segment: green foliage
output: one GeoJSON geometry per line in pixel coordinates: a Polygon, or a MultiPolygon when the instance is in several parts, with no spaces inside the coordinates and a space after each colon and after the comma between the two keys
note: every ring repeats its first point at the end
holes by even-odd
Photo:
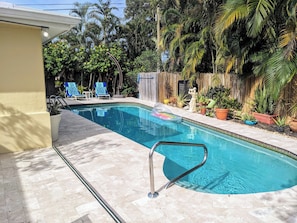
{"type": "Polygon", "coordinates": [[[296,41],[296,27],[297,23],[296,10],[297,2],[288,0],[281,1],[261,0],[263,1],[255,0],[248,1],[240,0],[228,0],[220,6],[219,15],[215,24],[215,38],[218,45],[220,45],[217,57],[217,61],[221,64],[225,64],[226,73],[230,72],[234,72],[240,75],[247,76],[252,74],[264,77],[265,85],[272,89],[271,93],[275,99],[278,97],[282,89],[291,81],[297,70],[296,41]]]}
{"type": "MultiPolygon", "coordinates": [[[[92,38],[92,36],[94,32],[94,28],[91,29],[90,27],[89,14],[91,6],[92,6],[91,3],[83,3],[75,2],[74,4],[74,8],[71,10],[70,15],[73,16],[78,17],[82,20],[81,21],[78,25],[62,36],[62,38],[67,39],[68,42],[73,46],[77,48],[82,47],[89,48],[91,44],[95,43],[97,41],[92,38]]],[[[99,32],[97,29],[95,30],[99,32]]]]}
{"type": "Polygon", "coordinates": [[[69,69],[73,61],[71,60],[73,59],[71,55],[72,55],[69,45],[64,41],[59,41],[54,43],[50,43],[45,47],[43,49],[44,63],[45,73],[47,77],[51,76],[49,75],[56,76],[62,72],[65,72],[66,69],[69,69]]]}
{"type": "Polygon", "coordinates": [[[105,45],[101,45],[93,47],[90,52],[89,60],[84,63],[84,69],[86,69],[89,73],[96,72],[103,73],[107,73],[109,68],[110,67],[112,62],[108,57],[107,55],[108,49],[105,45]]]}
{"type": "Polygon", "coordinates": [[[121,27],[121,38],[125,39],[123,45],[127,52],[127,56],[132,62],[137,57],[141,55],[143,51],[149,50],[156,51],[156,38],[157,34],[155,16],[157,8],[155,4],[149,4],[153,1],[141,0],[136,1],[132,0],[126,0],[126,6],[125,13],[126,21],[125,25],[121,27]]]}
{"type": "Polygon", "coordinates": [[[201,94],[200,96],[198,93],[197,97],[198,101],[200,104],[205,106],[206,105],[209,103],[209,98],[208,98],[205,96],[201,94]]]}
{"type": "Polygon", "coordinates": [[[124,83],[122,89],[121,94],[126,95],[130,95],[137,96],[138,89],[137,76],[139,74],[133,71],[129,71],[124,77],[124,83]]]}
{"type": "Polygon", "coordinates": [[[245,113],[241,114],[241,119],[244,121],[248,120],[251,121],[256,121],[256,119],[252,114],[248,113],[245,113]]]}
{"type": "Polygon", "coordinates": [[[136,96],[137,88],[134,86],[124,85],[121,94],[127,96],[136,96]]]}
{"type": "Polygon", "coordinates": [[[206,98],[207,97],[211,99],[215,99],[219,96],[223,96],[223,95],[228,97],[230,94],[230,90],[232,89],[226,88],[222,85],[218,86],[217,86],[209,88],[206,94],[206,98]]]}
{"type": "Polygon", "coordinates": [[[242,108],[242,104],[240,102],[239,103],[237,99],[231,98],[229,96],[228,100],[228,104],[227,106],[232,109],[235,110],[241,110],[242,108]]]}
{"type": "Polygon", "coordinates": [[[230,97],[230,93],[231,89],[230,88],[226,88],[222,85],[219,86],[211,87],[206,94],[206,97],[215,100],[215,107],[220,108],[227,108],[231,109],[240,110],[242,106],[242,104],[237,101],[239,100],[230,97]]]}
{"type": "MultiPolygon", "coordinates": [[[[127,20],[121,25],[119,19],[112,14],[110,1],[99,0],[95,5],[88,3],[83,4],[75,3],[75,7],[71,14],[80,18],[82,23],[60,38],[63,40],[44,46],[44,61],[46,77],[61,75],[65,74],[75,80],[89,81],[90,87],[95,78],[100,79],[116,80],[118,73],[115,64],[107,57],[106,52],[112,53],[119,61],[124,72],[124,89],[135,89],[136,75],[140,72],[148,72],[155,71],[157,62],[156,46],[160,47],[161,51],[169,54],[168,66],[171,71],[177,71],[190,80],[200,72],[211,72],[215,74],[222,71],[235,73],[245,77],[249,75],[264,76],[265,85],[274,90],[270,92],[275,100],[281,91],[292,79],[297,72],[296,35],[297,18],[296,13],[297,1],[283,0],[285,1],[257,0],[246,1],[242,0],[211,0],[205,1],[187,0],[163,1],[127,0],[125,14],[127,20]],[[158,4],[160,7],[161,15],[161,41],[156,43],[157,27],[155,16],[158,4]],[[113,43],[119,44],[114,48],[113,43]],[[130,62],[125,61],[128,57],[130,62]]],[[[273,109],[271,100],[266,102],[269,110],[273,109]]]]}
{"type": "Polygon", "coordinates": [[[282,127],[286,126],[286,122],[287,118],[286,116],[283,117],[279,116],[275,119],[273,119],[276,125],[280,127],[282,127]]]}
{"type": "Polygon", "coordinates": [[[179,107],[183,107],[185,105],[188,98],[188,94],[182,94],[178,95],[176,99],[177,99],[176,102],[179,107]]]}
{"type": "Polygon", "coordinates": [[[142,52],[142,54],[140,56],[136,57],[134,61],[133,60],[134,71],[138,73],[141,72],[151,72],[156,70],[157,66],[157,53],[156,51],[149,50],[142,52]]]}
{"type": "Polygon", "coordinates": [[[111,7],[111,1],[98,0],[99,4],[97,3],[93,4],[91,10],[89,14],[90,19],[92,19],[92,26],[98,27],[97,31],[98,30],[100,30],[99,36],[102,38],[102,43],[103,43],[109,46],[111,44],[118,38],[118,32],[117,32],[119,29],[120,19],[113,14],[112,11],[118,9],[115,7],[111,7]]]}
{"type": "Polygon", "coordinates": [[[78,90],[82,95],[82,92],[88,89],[89,88],[82,86],[84,85],[78,85],[78,90]]]}
{"type": "Polygon", "coordinates": [[[258,112],[259,113],[267,114],[271,115],[275,113],[274,112],[276,107],[276,103],[275,101],[268,90],[265,86],[259,86],[255,91],[254,107],[254,111],[258,112]]]}
{"type": "Polygon", "coordinates": [[[47,104],[47,108],[49,113],[50,113],[51,116],[54,115],[60,114],[61,113],[60,108],[61,108],[61,104],[57,101],[53,101],[55,102],[51,102],[47,104]]]}
{"type": "Polygon", "coordinates": [[[103,76],[107,76],[107,75],[112,67],[114,73],[116,70],[116,66],[113,61],[109,58],[108,53],[110,53],[116,58],[119,60],[123,55],[122,50],[118,47],[115,44],[113,47],[109,47],[103,44],[96,46],[90,50],[89,55],[90,53],[89,59],[83,63],[83,68],[89,73],[99,73],[103,76]]]}

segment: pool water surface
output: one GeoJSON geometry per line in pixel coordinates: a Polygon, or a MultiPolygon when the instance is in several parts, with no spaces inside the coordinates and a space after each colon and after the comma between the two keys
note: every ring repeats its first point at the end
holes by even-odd
{"type": "MultiPolygon", "coordinates": [[[[150,109],[139,106],[128,104],[106,104],[104,105],[72,107],[74,112],[107,128],[124,136],[149,148],[159,141],[169,141],[199,143],[205,144],[208,150],[208,158],[205,165],[192,173],[179,180],[177,184],[190,189],[209,193],[224,194],[242,194],[274,191],[292,187],[297,185],[297,161],[287,156],[261,147],[256,145],[201,126],[187,121],[177,122],[166,121],[153,116],[150,109]]],[[[197,147],[169,146],[159,146],[156,151],[165,156],[163,168],[164,174],[168,179],[172,179],[201,162],[203,158],[203,150],[197,147]]]]}

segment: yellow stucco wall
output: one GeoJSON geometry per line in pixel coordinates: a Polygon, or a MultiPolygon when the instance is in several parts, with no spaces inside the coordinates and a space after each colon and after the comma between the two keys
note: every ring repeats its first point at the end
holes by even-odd
{"type": "Polygon", "coordinates": [[[51,146],[50,116],[46,109],[45,88],[42,51],[41,32],[40,28],[31,27],[0,22],[0,153],[20,151],[39,148],[43,148],[51,146]]]}

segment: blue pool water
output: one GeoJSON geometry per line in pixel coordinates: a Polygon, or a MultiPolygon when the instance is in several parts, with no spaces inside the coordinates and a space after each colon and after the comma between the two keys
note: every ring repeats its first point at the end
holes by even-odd
{"type": "MultiPolygon", "coordinates": [[[[107,105],[76,107],[72,110],[78,114],[118,133],[149,148],[159,141],[167,141],[188,142],[205,144],[208,149],[208,158],[204,166],[178,181],[179,185],[193,190],[221,194],[242,194],[273,191],[279,190],[297,185],[297,161],[284,155],[258,146],[250,143],[186,121],[179,123],[165,121],[151,115],[151,110],[134,105],[120,104],[109,104],[107,105]]],[[[156,151],[162,154],[166,157],[164,162],[163,169],[165,175],[168,179],[172,179],[201,162],[203,158],[203,149],[195,147],[167,146],[160,146],[156,151]]]]}

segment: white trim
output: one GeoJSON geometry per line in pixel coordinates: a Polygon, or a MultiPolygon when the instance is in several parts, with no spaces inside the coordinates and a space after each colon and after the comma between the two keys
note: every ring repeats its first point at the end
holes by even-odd
{"type": "MultiPolygon", "coordinates": [[[[15,5],[10,3],[0,2],[0,21],[21,24],[31,26],[44,27],[48,28],[48,32],[51,39],[61,34],[68,31],[75,26],[80,22],[80,18],[64,15],[51,13],[38,10],[20,7],[15,6],[15,5]]],[[[44,37],[43,42],[49,41],[50,39],[45,39],[44,37]]]]}

